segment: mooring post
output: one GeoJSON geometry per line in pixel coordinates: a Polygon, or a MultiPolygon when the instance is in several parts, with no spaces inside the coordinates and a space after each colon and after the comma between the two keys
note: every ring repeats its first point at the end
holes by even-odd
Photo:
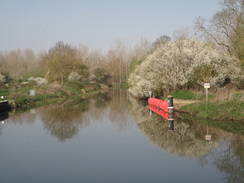
{"type": "Polygon", "coordinates": [[[149,91],[149,98],[152,98],[152,91],[149,91]]]}
{"type": "Polygon", "coordinates": [[[173,111],[174,107],[173,109],[173,96],[169,95],[171,96],[168,96],[168,119],[169,127],[168,125],[169,130],[174,130],[174,124],[173,111]]]}
{"type": "Polygon", "coordinates": [[[173,113],[173,96],[169,95],[171,96],[168,96],[168,113],[173,113]]]}
{"type": "Polygon", "coordinates": [[[174,122],[173,113],[168,113],[168,129],[170,130],[174,130],[174,122]]]}

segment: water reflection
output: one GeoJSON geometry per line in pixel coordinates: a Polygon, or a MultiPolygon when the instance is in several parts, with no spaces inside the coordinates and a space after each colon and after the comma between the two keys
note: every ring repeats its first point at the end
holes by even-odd
{"type": "Polygon", "coordinates": [[[217,141],[206,142],[203,138],[205,134],[203,135],[202,129],[197,127],[195,123],[187,123],[182,120],[183,119],[177,118],[174,121],[174,131],[169,130],[169,125],[167,120],[156,114],[154,115],[148,115],[147,107],[143,106],[140,102],[130,97],[130,102],[134,104],[130,106],[131,112],[134,118],[142,132],[147,136],[150,142],[160,147],[161,149],[178,156],[192,158],[200,157],[206,154],[218,145],[217,141]]]}
{"type": "Polygon", "coordinates": [[[105,116],[113,123],[117,130],[121,132],[126,130],[129,125],[131,125],[131,121],[128,120],[128,115],[127,102],[126,98],[127,92],[122,90],[115,90],[111,92],[103,92],[93,96],[89,98],[72,100],[62,104],[57,104],[46,106],[41,107],[37,109],[32,109],[24,113],[18,113],[11,116],[11,120],[13,123],[24,124],[33,124],[39,117],[43,124],[45,129],[50,132],[51,135],[55,136],[58,140],[62,142],[68,139],[70,139],[78,135],[80,128],[84,128],[89,126],[94,120],[98,121],[102,121],[105,116]]]}
{"type": "Polygon", "coordinates": [[[174,120],[174,131],[168,130],[168,125],[167,121],[159,115],[155,114],[153,115],[149,115],[147,107],[140,101],[135,100],[134,98],[130,97],[130,106],[131,113],[137,123],[138,126],[141,130],[148,138],[150,142],[160,147],[164,151],[166,151],[177,156],[191,158],[197,158],[200,165],[203,166],[208,163],[207,157],[212,157],[215,165],[219,170],[225,174],[226,182],[244,182],[244,136],[239,135],[226,132],[220,129],[213,128],[208,126],[201,123],[196,123],[192,121],[185,120],[179,116],[174,120]],[[211,141],[205,141],[206,132],[209,136],[211,133],[211,141]]]}
{"type": "Polygon", "coordinates": [[[60,141],[64,141],[65,140],[73,137],[78,134],[79,130],[79,126],[86,126],[89,124],[87,120],[85,120],[82,116],[83,113],[89,109],[89,100],[84,100],[67,102],[63,104],[59,105],[54,105],[43,108],[40,109],[40,113],[42,117],[42,120],[44,124],[44,128],[50,131],[52,135],[56,136],[60,141]]]}
{"type": "Polygon", "coordinates": [[[9,111],[7,110],[3,110],[5,111],[0,111],[0,136],[2,134],[3,126],[5,122],[5,118],[6,120],[9,116],[9,112],[8,114],[9,111]]]}
{"type": "Polygon", "coordinates": [[[33,175],[32,178],[41,182],[48,182],[41,179],[42,173],[38,176],[35,172],[45,172],[58,181],[51,182],[61,182],[62,174],[71,179],[89,182],[89,178],[99,173],[108,178],[102,182],[108,182],[112,172],[113,177],[111,182],[128,182],[123,177],[127,177],[132,182],[163,182],[190,182],[204,182],[203,178],[209,174],[218,178],[214,179],[208,178],[207,183],[216,180],[220,182],[244,182],[244,143],[244,136],[229,133],[194,121],[184,119],[175,115],[174,130],[169,130],[169,122],[155,113],[150,114],[145,101],[138,101],[127,96],[126,92],[116,90],[109,93],[102,93],[87,99],[80,99],[67,102],[63,104],[46,106],[20,114],[16,114],[10,117],[3,126],[7,133],[2,133],[1,143],[2,166],[5,171],[1,180],[11,179],[12,175],[6,172],[13,172],[20,179],[28,174],[33,175]],[[211,141],[205,141],[205,134],[211,135],[211,141]],[[46,143],[48,139],[56,139],[51,143],[46,143]],[[195,179],[191,176],[192,171],[196,172],[195,179]],[[149,181],[150,177],[155,177],[154,181],[149,181]],[[179,177],[179,179],[169,179],[173,177],[179,177]],[[36,170],[36,163],[40,166],[36,170]],[[224,174],[226,181],[222,179],[224,174]],[[21,168],[27,163],[24,169],[21,168]],[[156,146],[151,146],[148,142],[156,146]],[[184,170],[187,165],[187,171],[184,170]],[[80,180],[82,175],[84,179],[80,180]]]}
{"type": "Polygon", "coordinates": [[[126,107],[127,103],[125,99],[126,92],[120,90],[116,90],[111,92],[100,93],[90,98],[73,101],[61,105],[49,106],[41,109],[40,111],[45,128],[50,131],[52,135],[56,136],[60,141],[64,141],[77,135],[80,127],[86,127],[90,125],[90,123],[96,120],[98,121],[103,119],[105,114],[109,116],[110,121],[116,126],[119,131],[122,131],[126,129],[130,122],[127,120],[128,116],[128,111],[126,107]],[[89,109],[89,113],[85,113],[88,111],[89,109]]]}
{"type": "Polygon", "coordinates": [[[239,135],[228,134],[230,135],[226,136],[225,135],[225,140],[229,142],[228,143],[225,147],[218,151],[214,153],[212,153],[212,155],[214,159],[214,163],[216,166],[220,171],[225,173],[225,176],[226,182],[244,182],[244,137],[239,135]]]}

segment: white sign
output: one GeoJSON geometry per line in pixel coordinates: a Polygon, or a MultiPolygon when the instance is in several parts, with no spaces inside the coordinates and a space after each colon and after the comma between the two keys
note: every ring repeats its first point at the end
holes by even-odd
{"type": "Polygon", "coordinates": [[[211,139],[211,135],[205,135],[205,139],[206,141],[210,141],[211,139]]]}
{"type": "Polygon", "coordinates": [[[210,88],[210,83],[205,83],[204,86],[204,88],[210,88]]]}

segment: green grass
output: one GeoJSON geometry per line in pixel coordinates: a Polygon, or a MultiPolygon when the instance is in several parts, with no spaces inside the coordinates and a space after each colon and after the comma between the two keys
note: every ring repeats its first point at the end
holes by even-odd
{"type": "MultiPolygon", "coordinates": [[[[185,91],[183,90],[179,90],[171,93],[169,94],[171,95],[175,98],[179,99],[192,100],[201,100],[205,99],[206,95],[205,97],[205,94],[199,94],[194,92],[190,90],[185,91]]],[[[212,98],[213,96],[214,95],[209,95],[209,98],[212,98]]]]}
{"type": "Polygon", "coordinates": [[[197,103],[188,105],[181,107],[181,109],[179,110],[187,111],[196,116],[200,118],[209,118],[219,120],[231,120],[244,121],[244,102],[237,100],[232,100],[234,101],[217,102],[201,103],[197,103]]]}
{"type": "Polygon", "coordinates": [[[4,96],[4,97],[9,95],[10,94],[9,89],[0,88],[0,96],[4,96]]]}

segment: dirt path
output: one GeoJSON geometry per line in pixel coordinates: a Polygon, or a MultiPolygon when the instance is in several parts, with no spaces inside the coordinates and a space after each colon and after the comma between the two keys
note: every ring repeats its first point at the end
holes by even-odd
{"type": "Polygon", "coordinates": [[[200,102],[197,100],[190,100],[178,99],[174,99],[174,108],[177,110],[181,107],[185,105],[192,104],[193,103],[200,102]]]}

